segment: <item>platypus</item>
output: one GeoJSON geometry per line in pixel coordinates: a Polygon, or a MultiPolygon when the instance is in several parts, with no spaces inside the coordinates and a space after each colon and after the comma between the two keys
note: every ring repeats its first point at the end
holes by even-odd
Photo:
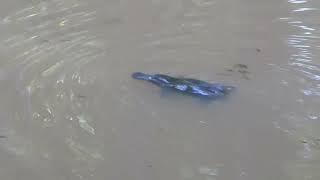
{"type": "Polygon", "coordinates": [[[235,88],[232,86],[228,86],[217,83],[209,83],[201,80],[186,78],[180,78],[162,74],[157,74],[151,75],[140,72],[136,72],[132,74],[133,79],[144,80],[150,82],[162,88],[176,90],[174,91],[181,92],[186,94],[193,95],[202,97],[213,98],[222,97],[226,95],[235,88]]]}

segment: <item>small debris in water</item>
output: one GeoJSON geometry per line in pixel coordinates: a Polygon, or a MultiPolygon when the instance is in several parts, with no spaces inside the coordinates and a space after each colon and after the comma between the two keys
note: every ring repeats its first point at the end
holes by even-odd
{"type": "Polygon", "coordinates": [[[244,64],[236,64],[231,68],[227,68],[224,73],[219,73],[219,75],[227,76],[231,76],[232,75],[235,73],[239,73],[243,79],[249,80],[250,79],[249,76],[250,73],[248,69],[248,65],[244,64]]]}
{"type": "Polygon", "coordinates": [[[242,69],[248,69],[248,66],[244,64],[235,64],[233,67],[237,69],[237,68],[242,69]]]}
{"type": "Polygon", "coordinates": [[[145,162],[146,166],[146,167],[151,168],[153,167],[152,162],[148,161],[145,162]]]}
{"type": "Polygon", "coordinates": [[[77,95],[76,97],[80,99],[83,99],[87,97],[84,95],[77,95]]]}
{"type": "Polygon", "coordinates": [[[239,73],[243,74],[247,74],[250,73],[246,70],[238,70],[239,73]]]}

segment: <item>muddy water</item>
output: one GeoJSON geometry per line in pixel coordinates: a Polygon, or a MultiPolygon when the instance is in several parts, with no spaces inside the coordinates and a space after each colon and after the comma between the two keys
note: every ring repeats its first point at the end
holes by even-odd
{"type": "Polygon", "coordinates": [[[136,1],[96,0],[87,1],[80,0],[7,0],[0,13],[0,118],[0,135],[5,137],[0,139],[0,179],[14,180],[18,179],[33,180],[123,179],[236,180],[318,180],[320,176],[320,116],[319,111],[320,99],[320,37],[319,33],[320,1],[312,0],[267,1],[241,0],[228,1],[218,0],[143,0],[136,1]],[[139,71],[191,77],[233,85],[238,89],[228,98],[206,104],[196,98],[175,94],[165,94],[152,85],[131,79],[130,74],[135,71],[139,71]]]}

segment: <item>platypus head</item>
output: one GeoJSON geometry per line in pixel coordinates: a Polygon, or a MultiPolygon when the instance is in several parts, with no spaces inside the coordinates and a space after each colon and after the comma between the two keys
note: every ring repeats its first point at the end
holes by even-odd
{"type": "Polygon", "coordinates": [[[154,76],[150,75],[140,72],[136,72],[132,74],[132,77],[135,79],[141,80],[145,80],[149,81],[153,79],[151,78],[154,76]]]}

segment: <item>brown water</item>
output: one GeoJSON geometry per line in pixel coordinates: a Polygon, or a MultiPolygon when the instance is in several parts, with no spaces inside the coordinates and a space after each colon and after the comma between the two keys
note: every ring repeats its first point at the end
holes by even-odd
{"type": "Polygon", "coordinates": [[[4,0],[2,4],[0,14],[0,135],[7,137],[0,139],[0,179],[9,180],[106,180],[133,180],[298,180],[320,180],[320,59],[320,23],[320,1],[314,0],[264,1],[260,0],[142,0],[136,1],[120,0],[4,0]],[[165,95],[155,86],[131,79],[131,74],[135,71],[181,75],[236,86],[237,90],[229,98],[209,103],[205,103],[195,98],[181,95],[165,95]]]}

